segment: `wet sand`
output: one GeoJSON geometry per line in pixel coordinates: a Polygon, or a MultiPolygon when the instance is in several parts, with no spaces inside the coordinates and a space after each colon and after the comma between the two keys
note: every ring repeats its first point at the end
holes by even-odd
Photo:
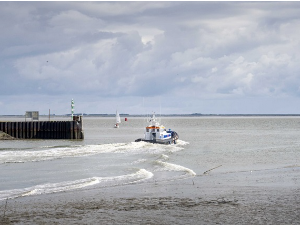
{"type": "Polygon", "coordinates": [[[225,172],[219,172],[215,170],[186,179],[158,183],[153,179],[147,183],[126,185],[121,187],[116,187],[85,189],[61,193],[25,197],[9,200],[0,202],[0,224],[300,224],[300,165],[271,169],[265,169],[253,171],[225,172]]]}

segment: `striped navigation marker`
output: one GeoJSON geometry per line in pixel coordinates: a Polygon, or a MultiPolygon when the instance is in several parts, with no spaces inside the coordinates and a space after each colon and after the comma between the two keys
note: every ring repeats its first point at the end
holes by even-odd
{"type": "Polygon", "coordinates": [[[74,105],[74,101],[72,98],[71,105],[71,119],[73,120],[74,109],[75,103],[74,105]]]}

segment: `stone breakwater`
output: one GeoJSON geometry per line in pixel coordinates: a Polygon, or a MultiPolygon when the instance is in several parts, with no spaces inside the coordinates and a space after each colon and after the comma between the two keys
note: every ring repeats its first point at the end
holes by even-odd
{"type": "Polygon", "coordinates": [[[15,138],[1,131],[0,132],[0,140],[10,140],[15,139],[15,138]]]}

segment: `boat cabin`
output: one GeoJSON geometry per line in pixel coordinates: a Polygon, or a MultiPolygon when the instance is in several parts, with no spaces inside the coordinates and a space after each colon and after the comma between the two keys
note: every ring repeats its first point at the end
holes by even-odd
{"type": "Polygon", "coordinates": [[[149,140],[149,141],[154,140],[161,139],[159,140],[170,139],[171,137],[171,130],[167,131],[164,126],[159,124],[159,123],[156,119],[154,113],[152,117],[149,121],[149,125],[146,127],[145,134],[145,140],[149,140]]]}

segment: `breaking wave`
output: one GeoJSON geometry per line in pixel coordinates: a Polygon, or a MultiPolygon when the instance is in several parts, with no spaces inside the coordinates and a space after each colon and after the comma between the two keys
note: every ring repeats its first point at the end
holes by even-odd
{"type": "Polygon", "coordinates": [[[69,157],[76,157],[87,156],[106,153],[123,153],[138,154],[142,153],[151,154],[157,154],[165,152],[174,152],[182,150],[184,145],[188,144],[188,142],[180,141],[179,139],[178,144],[174,145],[166,145],[154,144],[143,142],[119,143],[110,144],[88,145],[61,146],[47,146],[41,147],[37,149],[13,150],[0,151],[0,164],[7,163],[16,163],[35,162],[42,161],[59,159],[69,157]]]}
{"type": "Polygon", "coordinates": [[[144,169],[140,169],[135,173],[119,176],[109,177],[94,177],[72,181],[68,181],[56,183],[50,183],[39,185],[34,186],[22,189],[17,189],[0,191],[0,200],[11,199],[15,198],[20,197],[35,195],[55,193],[60,192],[73,190],[83,188],[94,185],[98,185],[103,187],[119,186],[134,183],[141,182],[150,178],[154,176],[152,173],[144,169]]]}

